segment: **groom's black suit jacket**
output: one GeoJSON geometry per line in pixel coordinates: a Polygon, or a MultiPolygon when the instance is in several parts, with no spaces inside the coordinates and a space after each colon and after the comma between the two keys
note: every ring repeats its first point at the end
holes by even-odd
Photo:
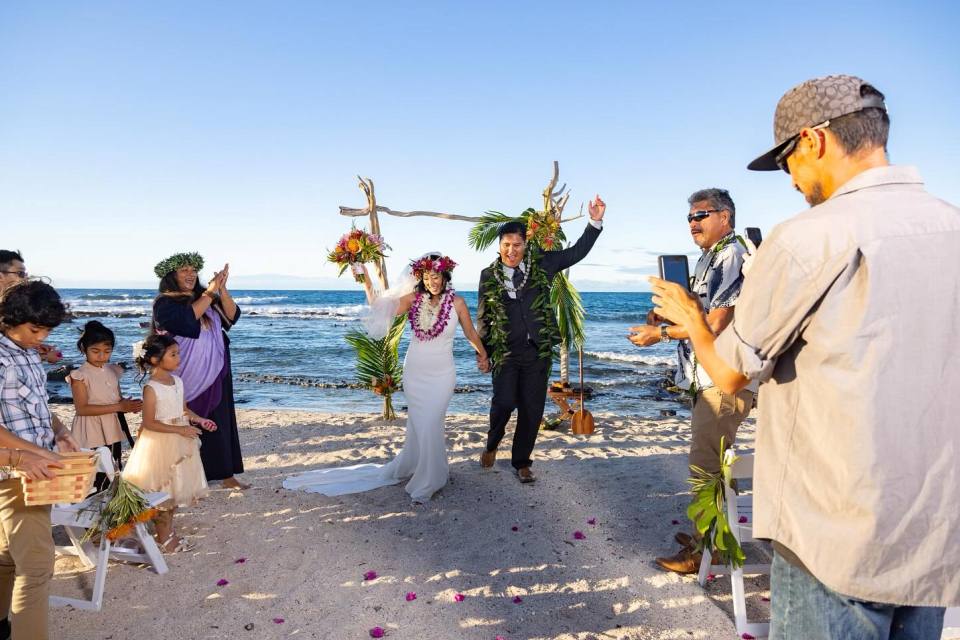
{"type": "MultiPolygon", "coordinates": [[[[537,313],[532,310],[532,304],[541,292],[541,287],[528,278],[517,299],[512,299],[505,291],[502,296],[508,319],[508,348],[511,353],[517,353],[528,345],[528,337],[539,350],[541,340],[540,333],[542,325],[537,313]]],[[[601,231],[589,223],[586,229],[576,243],[570,247],[562,250],[541,252],[539,265],[546,273],[548,280],[551,284],[556,274],[581,261],[591,250],[601,231]]],[[[499,261],[496,267],[487,267],[481,272],[478,296],[477,325],[478,332],[489,354],[491,350],[488,340],[489,324],[485,308],[485,293],[488,288],[487,282],[491,275],[491,270],[500,266],[499,261]]]]}

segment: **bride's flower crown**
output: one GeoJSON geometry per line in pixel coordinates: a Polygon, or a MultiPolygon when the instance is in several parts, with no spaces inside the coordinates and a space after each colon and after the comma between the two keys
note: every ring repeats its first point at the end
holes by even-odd
{"type": "Polygon", "coordinates": [[[424,257],[410,263],[411,270],[414,276],[419,279],[423,277],[424,273],[432,271],[440,273],[450,273],[458,264],[447,256],[442,256],[433,260],[429,257],[424,257]]]}

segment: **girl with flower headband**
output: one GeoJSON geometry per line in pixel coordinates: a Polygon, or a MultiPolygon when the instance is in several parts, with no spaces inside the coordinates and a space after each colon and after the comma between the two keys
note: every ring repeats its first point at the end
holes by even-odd
{"type": "Polygon", "coordinates": [[[287,489],[300,489],[332,496],[359,492],[397,483],[409,477],[405,489],[415,503],[423,503],[448,482],[448,468],[444,432],[445,414],[455,386],[455,366],[453,352],[453,341],[458,323],[480,360],[486,362],[487,353],[474,327],[467,305],[451,286],[451,274],[456,265],[452,259],[437,252],[431,252],[410,263],[398,285],[378,295],[364,266],[364,286],[371,309],[364,321],[367,332],[376,339],[385,336],[396,316],[406,315],[413,333],[404,361],[403,388],[408,407],[406,438],[401,452],[387,465],[363,464],[349,467],[316,470],[288,478],[283,484],[287,489]]]}

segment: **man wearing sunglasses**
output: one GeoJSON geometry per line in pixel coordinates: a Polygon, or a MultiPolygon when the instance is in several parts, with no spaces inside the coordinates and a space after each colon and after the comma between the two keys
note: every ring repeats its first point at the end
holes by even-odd
{"type": "MultiPolygon", "coordinates": [[[[18,251],[8,250],[0,250],[0,295],[8,288],[26,279],[28,275],[22,255],[18,251]]],[[[42,360],[49,364],[55,364],[62,360],[62,354],[55,346],[43,344],[36,348],[42,360]]]]}
{"type": "MultiPolygon", "coordinates": [[[[698,364],[686,332],[682,327],[669,325],[651,311],[647,318],[647,324],[631,327],[629,339],[635,346],[644,347],[661,342],[678,341],[678,366],[675,378],[676,385],[690,395],[692,402],[690,465],[714,473],[720,472],[721,440],[726,447],[733,446],[739,426],[752,409],[756,383],[731,395],[714,386],[706,371],[698,364]]],[[[706,317],[712,331],[717,335],[732,321],[743,278],[741,271],[746,250],[744,242],[734,233],[736,206],[726,189],[710,188],[697,191],[688,198],[689,210],[686,219],[692,239],[702,252],[691,279],[691,289],[707,313],[706,317]]],[[[696,540],[690,534],[678,533],[676,539],[681,548],[674,556],[656,558],[657,565],[664,570],[685,574],[697,572],[702,555],[693,550],[696,540]]]]}
{"type": "Polygon", "coordinates": [[[775,227],[758,251],[740,297],[734,322],[716,338],[708,328],[695,300],[670,283],[653,280],[655,310],[688,330],[698,357],[718,386],[731,393],[755,380],[761,380],[754,478],[754,536],[772,540],[775,552],[771,575],[771,640],[854,638],[893,640],[940,638],[945,608],[960,606],[960,426],[960,361],[956,330],[960,309],[960,209],[928,193],[916,168],[890,165],[886,153],[889,121],[882,94],[860,78],[843,75],[812,79],[793,88],[781,98],[774,116],[775,147],[748,165],[753,170],[785,170],[812,208],[775,227]]]}

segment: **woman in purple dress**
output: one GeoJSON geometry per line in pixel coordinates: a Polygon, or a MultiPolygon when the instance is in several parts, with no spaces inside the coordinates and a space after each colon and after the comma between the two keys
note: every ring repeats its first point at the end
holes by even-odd
{"type": "Polygon", "coordinates": [[[205,288],[199,282],[198,273],[203,267],[203,259],[198,253],[181,253],[164,260],[155,267],[155,273],[160,278],[159,295],[154,301],[152,331],[172,335],[180,346],[181,365],[176,373],[183,381],[185,398],[190,409],[199,416],[213,420],[218,428],[213,432],[203,431],[201,437],[201,457],[207,481],[221,481],[224,487],[243,489],[249,488],[234,476],[244,471],[234,403],[228,331],[239,319],[241,312],[227,288],[229,265],[217,272],[205,288]]]}

